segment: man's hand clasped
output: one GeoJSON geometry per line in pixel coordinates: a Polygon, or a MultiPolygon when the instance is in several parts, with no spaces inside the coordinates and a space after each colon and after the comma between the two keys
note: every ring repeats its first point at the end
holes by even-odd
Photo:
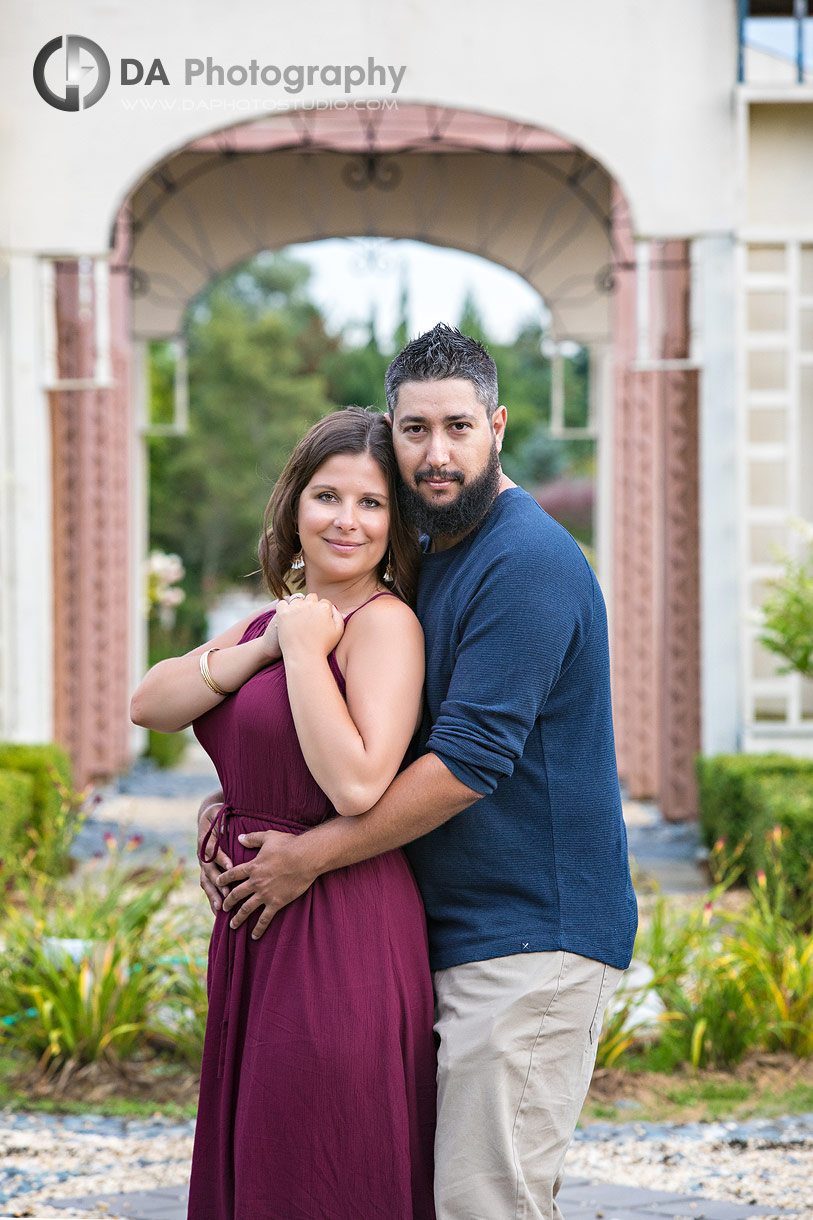
{"type": "MultiPolygon", "coordinates": [[[[201,866],[200,884],[215,915],[220,909],[233,913],[229,926],[236,930],[253,913],[263,907],[252,933],[252,939],[259,939],[270,924],[275,914],[307,890],[319,874],[306,865],[300,836],[272,830],[244,834],[237,837],[243,846],[258,853],[251,860],[235,865],[221,848],[212,861],[205,861],[202,855],[203,843],[222,806],[222,800],[213,803],[211,795],[203,799],[198,816],[198,854],[201,866]]],[[[211,850],[211,838],[207,850],[211,850]]]]}
{"type": "Polygon", "coordinates": [[[257,850],[257,854],[253,859],[232,867],[221,874],[217,882],[222,892],[229,889],[223,901],[223,910],[234,911],[229,927],[236,930],[253,913],[262,908],[252,933],[253,940],[261,937],[278,911],[296,899],[312,885],[318,874],[309,868],[304,858],[302,836],[271,830],[240,835],[239,840],[244,847],[257,850]]]}

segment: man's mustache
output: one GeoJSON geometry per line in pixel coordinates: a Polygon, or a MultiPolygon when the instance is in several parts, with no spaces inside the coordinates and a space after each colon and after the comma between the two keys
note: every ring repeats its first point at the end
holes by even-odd
{"type": "Polygon", "coordinates": [[[463,472],[455,471],[437,470],[429,467],[418,470],[413,477],[416,485],[428,479],[447,480],[457,481],[462,484],[464,480],[463,472]]]}

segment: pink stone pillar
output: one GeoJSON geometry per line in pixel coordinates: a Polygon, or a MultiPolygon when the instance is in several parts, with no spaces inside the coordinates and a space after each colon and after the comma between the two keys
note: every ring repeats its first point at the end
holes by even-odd
{"type": "Polygon", "coordinates": [[[108,299],[100,299],[92,259],[58,261],[55,265],[56,383],[50,394],[53,451],[55,736],[71,752],[77,786],[110,776],[127,765],[128,705],[129,506],[128,413],[129,365],[128,287],[126,273],[110,272],[108,299]],[[98,336],[110,336],[110,384],[99,380],[98,336]],[[103,327],[98,326],[97,311],[110,311],[103,327]]]}
{"type": "Polygon", "coordinates": [[[611,649],[620,774],[632,798],[656,798],[667,820],[677,821],[697,816],[693,759],[700,747],[698,418],[698,373],[689,364],[689,246],[683,240],[652,244],[649,274],[650,344],[645,353],[638,350],[636,261],[628,214],[620,197],[615,212],[618,267],[615,312],[616,361],[614,431],[614,564],[611,649]]]}

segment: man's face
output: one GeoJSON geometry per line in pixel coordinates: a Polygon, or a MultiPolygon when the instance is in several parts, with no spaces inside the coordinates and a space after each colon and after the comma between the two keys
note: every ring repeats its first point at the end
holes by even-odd
{"type": "Polygon", "coordinates": [[[445,379],[437,381],[406,382],[400,386],[393,418],[393,441],[400,471],[405,487],[401,504],[408,517],[432,537],[452,539],[463,536],[482,519],[499,491],[500,474],[498,456],[502,443],[506,417],[505,407],[497,408],[490,421],[472,383],[463,379],[445,379]]]}

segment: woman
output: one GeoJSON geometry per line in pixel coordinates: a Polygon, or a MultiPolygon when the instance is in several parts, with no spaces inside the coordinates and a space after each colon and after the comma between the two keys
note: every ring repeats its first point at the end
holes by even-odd
{"type": "MultiPolygon", "coordinates": [[[[189,1205],[192,1220],[432,1220],[432,1149],[435,1107],[432,997],[422,905],[408,865],[399,851],[321,876],[309,891],[278,914],[260,939],[251,940],[257,912],[233,931],[223,910],[217,913],[210,947],[208,1016],[189,1205]]],[[[417,542],[397,516],[395,460],[387,422],[377,413],[350,407],[318,422],[300,442],[277,483],[266,511],[260,554],[265,580],[278,601],[185,656],[161,662],[148,673],[132,699],[134,722],[163,731],[178,731],[189,723],[216,765],[226,801],[203,849],[210,860],[221,846],[236,864],[254,855],[239,843],[238,834],[271,828],[297,833],[331,816],[358,814],[373,805],[398,771],[420,717],[423,670],[423,633],[409,605],[417,564],[417,542]]]]}

